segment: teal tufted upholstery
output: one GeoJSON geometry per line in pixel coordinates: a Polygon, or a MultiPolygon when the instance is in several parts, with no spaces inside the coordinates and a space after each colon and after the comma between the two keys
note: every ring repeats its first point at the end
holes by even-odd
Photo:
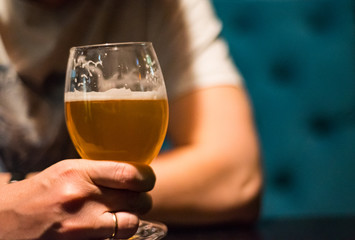
{"type": "Polygon", "coordinates": [[[246,86],[251,98],[262,147],[265,184],[262,217],[351,214],[355,213],[355,42],[354,0],[213,0],[217,12],[224,25],[223,35],[229,43],[232,56],[244,78],[246,86]]]}

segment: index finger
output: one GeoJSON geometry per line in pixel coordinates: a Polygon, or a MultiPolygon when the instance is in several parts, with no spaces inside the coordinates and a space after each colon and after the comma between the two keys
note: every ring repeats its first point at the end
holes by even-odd
{"type": "Polygon", "coordinates": [[[140,192],[150,191],[154,187],[155,181],[155,175],[151,167],[147,165],[130,163],[110,161],[98,160],[81,160],[81,163],[85,165],[85,169],[88,176],[95,185],[116,189],[122,189],[140,192]]]}

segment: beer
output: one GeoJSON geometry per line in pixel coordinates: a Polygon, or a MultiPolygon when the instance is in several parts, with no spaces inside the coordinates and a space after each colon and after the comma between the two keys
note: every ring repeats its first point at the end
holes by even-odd
{"type": "Polygon", "coordinates": [[[143,99],[126,98],[120,99],[95,98],[89,99],[69,99],[66,95],[65,109],[67,126],[72,140],[75,146],[82,158],[98,160],[113,160],[129,162],[138,162],[148,164],[157,156],[163,143],[167,127],[168,117],[168,105],[167,100],[162,98],[154,99],[143,98],[143,99]]]}

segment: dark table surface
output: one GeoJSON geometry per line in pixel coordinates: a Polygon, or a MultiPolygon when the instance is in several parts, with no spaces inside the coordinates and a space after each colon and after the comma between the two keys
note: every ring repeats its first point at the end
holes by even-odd
{"type": "Polygon", "coordinates": [[[208,240],[230,239],[241,240],[276,240],[280,239],[295,240],[315,240],[319,239],[324,240],[355,240],[355,216],[349,216],[347,217],[328,217],[308,218],[263,220],[252,227],[240,226],[234,225],[209,227],[187,228],[174,228],[170,227],[168,235],[163,240],[197,240],[201,239],[208,240]]]}

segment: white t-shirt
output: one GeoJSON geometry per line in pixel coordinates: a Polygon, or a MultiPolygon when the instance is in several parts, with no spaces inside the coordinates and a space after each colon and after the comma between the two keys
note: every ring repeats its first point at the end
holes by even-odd
{"type": "MultiPolygon", "coordinates": [[[[0,0],[0,65],[9,67],[4,74],[0,72],[0,136],[4,136],[0,142],[0,156],[8,166],[10,160],[4,158],[17,157],[20,166],[29,161],[34,165],[29,170],[40,168],[40,162],[57,154],[58,160],[63,157],[62,149],[67,147],[66,141],[62,141],[65,129],[62,100],[64,77],[66,67],[69,50],[73,46],[104,43],[142,41],[152,42],[158,56],[166,83],[169,102],[196,89],[222,85],[241,85],[241,79],[228,54],[227,46],[219,37],[221,25],[214,15],[213,8],[208,0],[95,0],[69,1],[69,4],[59,8],[47,8],[33,1],[23,0],[0,0]],[[22,149],[18,150],[17,142],[21,142],[22,149]],[[15,140],[22,137],[20,141],[15,140]]],[[[53,160],[48,160],[48,166],[53,160]]]]}

